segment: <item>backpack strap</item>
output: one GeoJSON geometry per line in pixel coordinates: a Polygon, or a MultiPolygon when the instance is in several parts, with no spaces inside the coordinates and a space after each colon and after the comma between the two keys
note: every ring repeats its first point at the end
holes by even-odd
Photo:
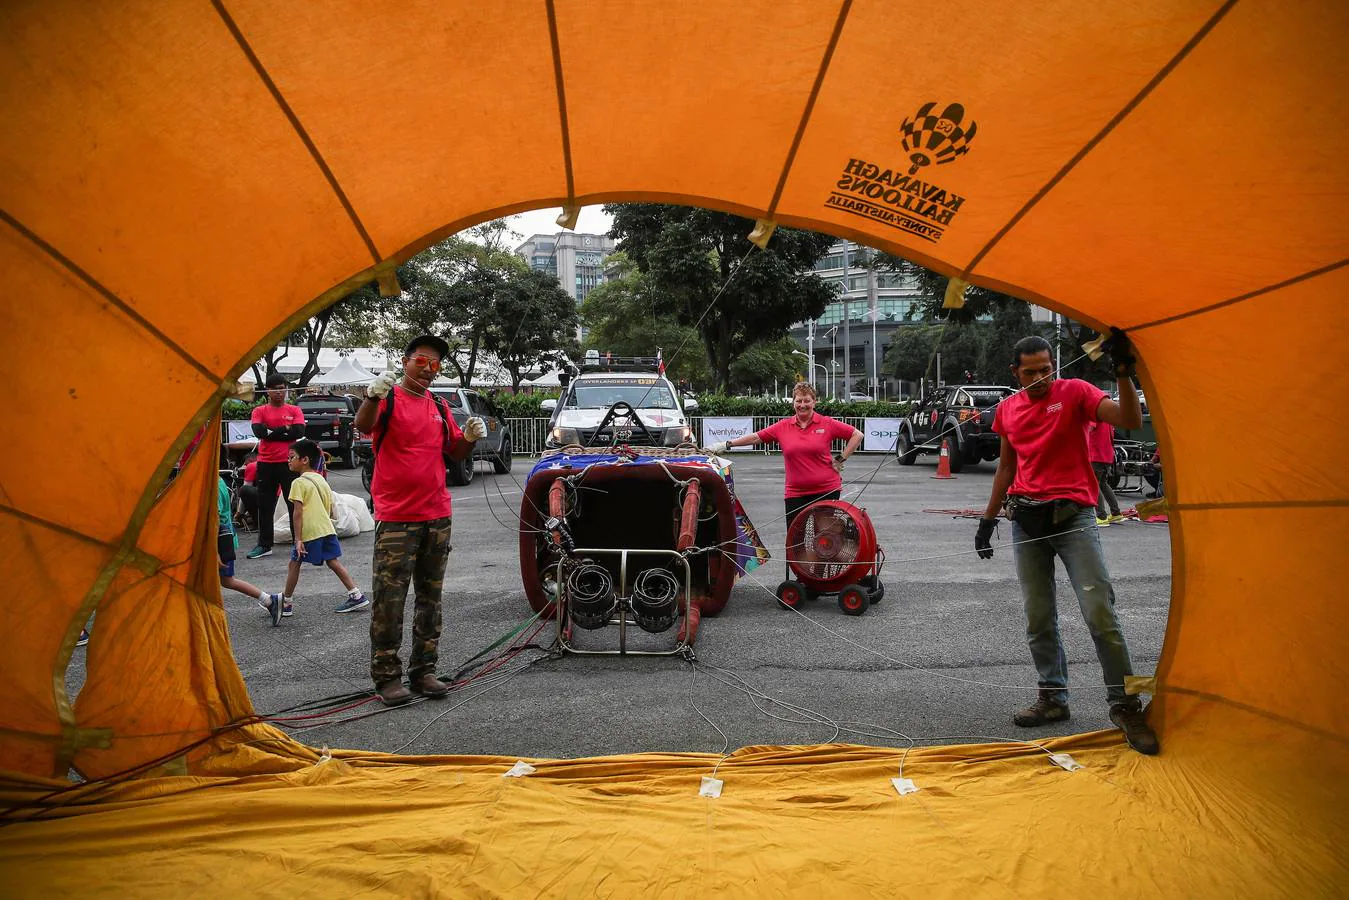
{"type": "Polygon", "coordinates": [[[442,456],[449,453],[450,430],[449,423],[451,413],[447,403],[437,395],[432,392],[431,396],[442,416],[442,421],[444,432],[444,437],[442,445],[442,456]]]}
{"type": "Polygon", "coordinates": [[[393,413],[394,401],[397,390],[396,386],[391,388],[387,396],[384,408],[380,413],[372,434],[372,451],[377,455],[384,438],[393,413]]]}
{"type": "MultiPolygon", "coordinates": [[[[384,408],[379,415],[372,436],[372,450],[377,455],[392,417],[397,387],[390,390],[384,408]]],[[[436,394],[428,392],[441,414],[444,431],[444,438],[442,453],[447,453],[450,436],[449,422],[451,413],[447,403],[436,394]]]]}

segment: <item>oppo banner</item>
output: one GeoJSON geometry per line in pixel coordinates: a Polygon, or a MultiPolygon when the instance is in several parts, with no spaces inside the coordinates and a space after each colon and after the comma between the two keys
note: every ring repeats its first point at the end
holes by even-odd
{"type": "Polygon", "coordinates": [[[866,451],[887,452],[894,452],[902,418],[869,418],[864,419],[864,440],[862,449],[866,451]]]}
{"type": "MultiPolygon", "coordinates": [[[[753,417],[703,417],[702,422],[702,446],[706,448],[722,441],[728,441],[744,436],[753,432],[753,417]]],[[[752,449],[748,447],[736,447],[732,452],[752,449]]]]}

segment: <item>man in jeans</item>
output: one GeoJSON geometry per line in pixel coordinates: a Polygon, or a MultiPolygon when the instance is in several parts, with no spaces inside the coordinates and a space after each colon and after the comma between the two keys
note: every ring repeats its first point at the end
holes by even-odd
{"type": "Polygon", "coordinates": [[[467,419],[462,433],[446,405],[429,392],[449,348],[445,341],[429,334],[414,339],[405,349],[402,380],[384,372],[371,384],[354,420],[357,431],[370,435],[377,460],[370,489],[377,521],[372,574],[373,606],[371,617],[371,675],[381,702],[390,707],[411,701],[414,694],[441,699],[451,688],[436,677],[442,617],[443,580],[451,547],[451,498],[446,486],[446,456],[459,461],[471,455],[474,443],[486,435],[485,423],[478,417],[467,419]],[[408,666],[409,686],[403,686],[400,651],[407,592],[411,583],[415,594],[411,649],[408,666]]]}
{"type": "Polygon", "coordinates": [[[1012,716],[1016,726],[1030,727],[1068,720],[1067,659],[1060,635],[1055,599],[1054,556],[1062,560],[1091,633],[1104,676],[1112,721],[1123,730],[1128,744],[1141,753],[1156,754],[1160,747],[1145,717],[1138,697],[1125,694],[1124,679],[1133,673],[1127,645],[1114,609],[1115,597],[1103,555],[1095,515],[1098,490],[1088,452],[1086,424],[1098,421],[1127,429],[1141,426],[1141,410],[1132,379],[1134,361],[1123,333],[1116,331],[1109,344],[1119,387],[1119,403],[1095,386],[1078,379],[1056,380],[1051,347],[1043,337],[1027,337],[1015,344],[1012,371],[1023,390],[999,404],[993,427],[1001,437],[1001,454],[989,502],[974,541],[980,558],[992,558],[991,534],[1005,499],[1012,519],[1013,551],[1026,613],[1029,648],[1040,677],[1037,700],[1012,716]]]}
{"type": "Polygon", "coordinates": [[[266,378],[268,402],[254,409],[251,416],[252,432],[259,438],[256,482],[257,492],[258,542],[246,555],[249,560],[271,555],[274,536],[274,515],[278,494],[284,499],[289,517],[293,506],[288,498],[290,487],[297,475],[290,470],[287,462],[291,445],[304,437],[304,415],[298,406],[287,403],[287,383],[283,375],[274,372],[266,378]]]}

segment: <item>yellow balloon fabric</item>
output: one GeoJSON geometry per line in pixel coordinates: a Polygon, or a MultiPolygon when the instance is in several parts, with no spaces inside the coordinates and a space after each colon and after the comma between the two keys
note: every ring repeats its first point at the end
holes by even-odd
{"type": "Polygon", "coordinates": [[[96,779],[165,758],[148,777],[64,793],[49,814],[11,813],[0,831],[0,868],[16,897],[92,891],[157,897],[176,887],[299,894],[610,895],[1335,895],[1348,883],[1349,697],[1342,543],[1349,531],[1345,343],[1349,334],[1348,5],[1327,0],[1141,0],[1132,4],[747,0],[733,4],[571,0],[507,3],[53,0],[0,6],[0,263],[9,291],[0,306],[0,379],[9,388],[0,466],[0,660],[7,688],[0,719],[0,803],[29,805],[62,786],[69,765],[96,779]],[[1133,336],[1166,459],[1173,545],[1173,599],[1152,714],[1166,749],[1154,759],[1128,752],[1113,732],[1045,742],[1088,767],[1067,773],[1036,749],[969,746],[913,750],[904,769],[921,789],[901,797],[892,786],[902,751],[838,746],[746,749],[721,765],[722,798],[696,795],[714,757],[660,754],[537,763],[534,776],[502,779],[510,760],[337,753],[331,761],[250,718],[254,712],[231,652],[211,553],[215,458],[200,452],[161,498],[167,472],[251,360],[309,314],[466,225],[529,208],[628,200],[700,205],[848,237],[1133,336]],[[77,705],[64,695],[64,673],[83,622],[97,609],[100,629],[77,705]],[[152,379],[155,412],[126,429],[122,409],[152,379]]]}

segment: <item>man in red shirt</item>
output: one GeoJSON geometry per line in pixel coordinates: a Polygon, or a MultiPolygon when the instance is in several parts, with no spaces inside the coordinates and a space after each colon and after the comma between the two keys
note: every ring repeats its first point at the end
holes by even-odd
{"type": "Polygon", "coordinates": [[[1099,421],[1127,429],[1141,426],[1141,410],[1132,379],[1134,360],[1122,332],[1115,332],[1110,344],[1121,400],[1118,404],[1093,385],[1078,379],[1056,380],[1051,347],[1043,337],[1027,337],[1015,344],[1012,371],[1023,389],[999,405],[993,427],[1001,437],[1001,452],[990,499],[974,541],[980,558],[993,557],[990,540],[999,510],[1006,504],[1013,526],[1013,550],[1026,613],[1028,644],[1040,678],[1037,701],[1012,717],[1018,726],[1030,727],[1068,720],[1067,659],[1059,631],[1055,595],[1054,556],[1062,559],[1102,665],[1111,720],[1122,729],[1129,744],[1141,753],[1154,754],[1159,750],[1158,740],[1145,719],[1139,698],[1125,693],[1124,680],[1133,673],[1127,645],[1114,609],[1115,596],[1105,563],[1094,512],[1098,491],[1088,452],[1086,425],[1099,421]]]}
{"type": "Polygon", "coordinates": [[[472,444],[486,435],[482,418],[469,418],[462,433],[446,405],[429,391],[449,348],[444,340],[426,334],[413,340],[406,348],[401,382],[390,371],[381,375],[367,389],[367,396],[355,416],[355,428],[371,436],[376,462],[370,491],[377,521],[372,575],[373,603],[371,618],[371,676],[381,701],[388,707],[411,701],[414,692],[430,698],[444,697],[450,687],[436,677],[440,631],[443,580],[451,545],[451,498],[447,489],[445,456],[460,461],[472,453],[472,444]],[[412,646],[407,670],[410,688],[403,685],[400,652],[405,602],[410,582],[415,588],[412,646]]]}
{"type": "Polygon", "coordinates": [[[1089,449],[1089,457],[1098,482],[1098,496],[1096,506],[1097,525],[1103,527],[1124,521],[1117,498],[1109,482],[1109,468],[1114,462],[1114,446],[1113,442],[1114,426],[1106,422],[1093,422],[1088,424],[1087,434],[1089,449]]]}
{"type": "Polygon", "coordinates": [[[285,499],[288,515],[294,513],[288,496],[291,484],[297,476],[289,467],[287,462],[291,445],[304,436],[304,416],[299,407],[287,403],[287,383],[283,375],[274,372],[266,378],[268,402],[254,409],[251,418],[253,434],[258,437],[257,496],[258,544],[246,554],[249,560],[271,555],[274,536],[274,515],[278,494],[285,499]]]}

